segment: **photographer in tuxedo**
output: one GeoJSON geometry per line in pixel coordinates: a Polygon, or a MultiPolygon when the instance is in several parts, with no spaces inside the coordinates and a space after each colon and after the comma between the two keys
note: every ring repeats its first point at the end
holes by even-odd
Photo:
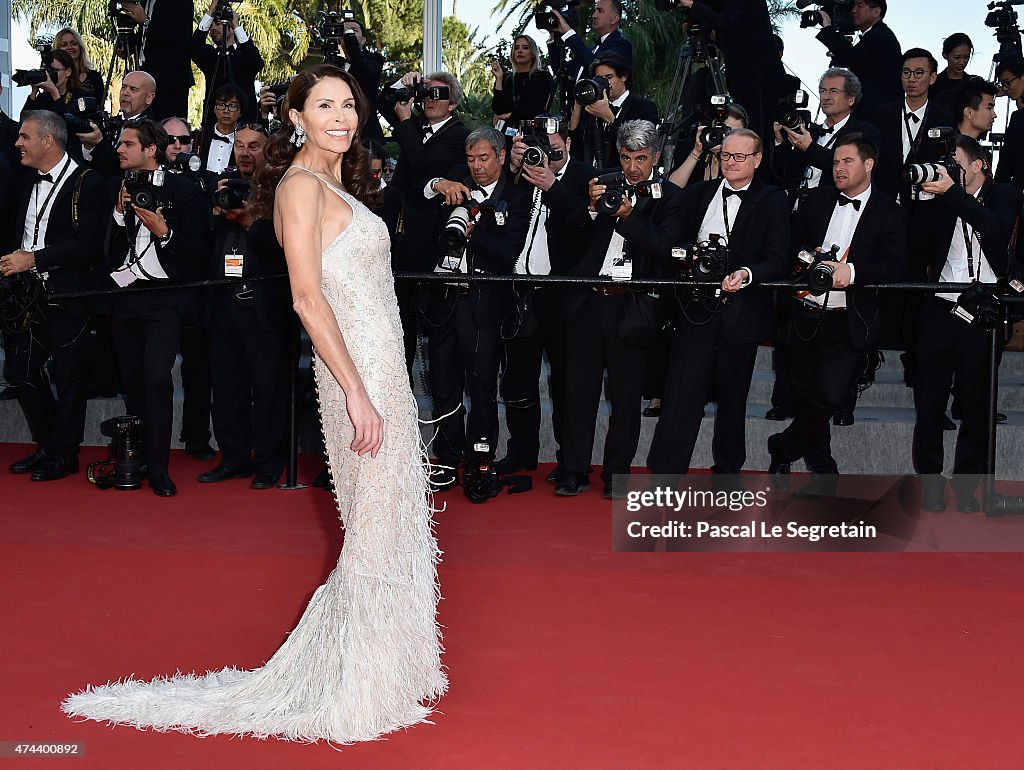
{"type": "Polygon", "coordinates": [[[433,444],[439,466],[432,477],[437,489],[451,488],[458,482],[457,465],[475,458],[468,448],[483,439],[493,451],[498,445],[498,374],[502,354],[501,323],[512,308],[513,294],[508,284],[477,284],[472,281],[473,273],[511,274],[523,249],[530,220],[531,197],[524,185],[516,185],[504,169],[506,152],[504,135],[492,128],[478,128],[469,134],[465,142],[465,160],[468,176],[461,169],[444,178],[430,179],[419,194],[443,211],[445,224],[432,235],[435,243],[441,235],[447,242],[434,271],[467,274],[467,283],[420,286],[419,305],[428,338],[429,382],[438,434],[433,444]],[[463,394],[469,389],[470,413],[463,417],[463,394]]]}
{"type": "MultiPolygon", "coordinates": [[[[562,446],[564,471],[555,488],[555,495],[575,496],[589,488],[589,473],[605,369],[608,373],[607,397],[612,410],[605,442],[602,477],[604,498],[613,497],[612,475],[629,473],[639,442],[645,365],[648,357],[647,341],[623,332],[634,304],[656,302],[645,290],[631,287],[630,280],[667,276],[673,245],[679,242],[684,213],[681,208],[682,191],[670,183],[656,179],[658,133],[654,124],[644,120],[624,122],[618,135],[619,162],[626,183],[617,209],[607,211],[619,197],[605,198],[610,188],[596,178],[589,181],[588,203],[573,214],[569,223],[574,238],[587,245],[582,257],[569,274],[607,279],[607,284],[566,289],[562,310],[566,344],[565,411],[562,446]],[[660,184],[660,197],[635,195],[652,183],[660,184]]],[[[643,334],[652,341],[658,330],[652,327],[643,334]]]]}
{"type": "Polygon", "coordinates": [[[680,290],[662,410],[648,456],[648,465],[654,473],[687,474],[703,416],[708,393],[714,393],[717,404],[713,439],[714,473],[739,474],[746,460],[745,427],[746,403],[759,342],[771,337],[774,328],[772,298],[770,292],[746,290],[752,282],[779,280],[786,275],[789,240],[789,205],[784,191],[754,178],[762,159],[762,144],[757,134],[748,129],[735,129],[725,137],[720,155],[723,179],[689,185],[683,192],[681,237],[675,244],[716,242],[726,250],[724,262],[716,272],[722,278],[701,288],[680,290]]]}
{"type": "Polygon", "coordinates": [[[883,21],[888,7],[886,0],[854,0],[851,11],[852,20],[857,29],[857,43],[850,41],[844,32],[833,25],[833,21],[826,11],[821,11],[822,29],[815,37],[828,48],[832,65],[847,68],[856,74],[862,84],[863,94],[860,104],[862,109],[872,108],[876,105],[901,98],[899,74],[900,70],[901,47],[894,33],[883,21]]]}
{"type": "MultiPolygon", "coordinates": [[[[13,203],[15,223],[14,237],[0,258],[0,275],[5,282],[42,279],[50,292],[71,292],[89,289],[91,270],[100,252],[104,204],[103,180],[78,164],[66,153],[67,131],[63,117],[49,111],[27,111],[17,141],[23,167],[30,171],[19,178],[13,203]]],[[[86,376],[87,328],[90,317],[89,300],[71,299],[60,302],[43,302],[25,325],[14,322],[6,308],[3,329],[7,381],[15,391],[36,447],[33,453],[9,466],[12,473],[30,474],[33,481],[52,481],[78,472],[78,451],[83,438],[86,409],[86,376]],[[51,358],[56,395],[54,399],[46,365],[51,358]]]]}
{"type": "Polygon", "coordinates": [[[630,120],[645,120],[658,124],[657,106],[651,101],[632,94],[628,87],[633,68],[617,55],[607,55],[595,60],[591,67],[592,75],[596,78],[603,78],[609,85],[595,102],[584,106],[578,102],[574,105],[570,126],[577,157],[586,165],[601,169],[613,166],[617,151],[616,137],[623,123],[630,120]]]}
{"type": "Polygon", "coordinates": [[[112,298],[112,331],[126,395],[127,413],[143,418],[143,453],[148,466],[149,483],[155,495],[169,497],[178,491],[168,473],[173,410],[173,387],[171,371],[178,353],[183,323],[196,317],[198,308],[194,289],[173,289],[174,283],[196,280],[202,273],[203,238],[208,221],[207,200],[199,194],[194,184],[178,175],[162,172],[169,137],[163,128],[153,121],[145,120],[123,129],[117,151],[122,171],[135,173],[136,180],[126,179],[117,185],[116,200],[108,225],[106,253],[112,284],[124,290],[112,298]],[[129,287],[140,280],[166,283],[165,290],[133,292],[129,287]]]}
{"type": "Polygon", "coordinates": [[[790,254],[811,254],[831,275],[831,288],[818,295],[802,289],[790,297],[791,319],[784,331],[784,345],[794,392],[794,419],[784,432],[769,436],[770,474],[788,474],[791,463],[803,457],[813,473],[835,475],[839,469],[831,453],[829,420],[841,406],[852,380],[863,364],[864,351],[876,343],[880,325],[877,295],[857,290],[857,285],[900,281],[905,268],[907,235],[901,210],[893,200],[872,189],[871,179],[878,150],[862,133],[843,135],[835,144],[832,176],[835,186],[822,186],[808,193],[795,218],[790,254]]]}
{"type": "MultiPolygon", "coordinates": [[[[156,80],[146,71],[133,71],[124,76],[119,94],[120,117],[124,126],[136,124],[143,120],[156,118],[152,105],[156,97],[156,80]]],[[[92,130],[88,132],[75,134],[82,144],[82,155],[88,165],[106,178],[111,178],[121,175],[120,163],[114,144],[105,136],[97,125],[91,122],[92,130]]]]}
{"type": "MultiPolygon", "coordinates": [[[[916,412],[913,446],[913,464],[922,481],[924,510],[945,511],[942,420],[954,381],[963,418],[957,436],[952,482],[959,512],[976,512],[981,509],[975,493],[984,468],[987,449],[987,407],[989,390],[988,333],[977,324],[953,313],[961,297],[959,292],[939,293],[926,300],[919,319],[916,348],[914,393],[916,412]]],[[[1018,277],[1020,268],[1012,253],[1012,239],[1022,207],[1022,192],[1008,183],[993,182],[990,176],[990,158],[973,137],[959,136],[954,151],[960,179],[951,178],[944,168],[939,170],[939,179],[921,186],[938,198],[927,226],[916,235],[926,240],[932,260],[929,266],[930,279],[945,283],[969,283],[994,284],[1002,279],[1018,277]]],[[[977,307],[966,306],[967,311],[976,315],[977,307]]]]}
{"type": "Polygon", "coordinates": [[[232,83],[241,89],[243,99],[241,116],[245,119],[257,119],[257,108],[254,82],[264,66],[264,59],[242,26],[236,13],[232,13],[231,21],[226,24],[213,19],[219,0],[211,0],[210,5],[193,34],[191,44],[191,59],[205,76],[206,89],[204,101],[209,104],[213,93],[224,84],[232,83]],[[214,45],[206,44],[208,36],[214,45]]]}
{"type": "MultiPolygon", "coordinates": [[[[541,412],[539,384],[543,354],[547,356],[550,366],[550,392],[554,440],[560,447],[562,442],[565,402],[565,330],[560,318],[564,288],[556,286],[539,286],[518,290],[516,309],[503,325],[505,344],[505,366],[501,384],[509,437],[505,457],[496,464],[504,474],[536,469],[540,445],[541,412]]],[[[554,158],[544,153],[541,165],[522,162],[528,147],[520,134],[511,147],[510,172],[521,176],[519,184],[532,193],[531,214],[525,245],[516,262],[514,273],[524,275],[567,275],[579,259],[579,247],[575,231],[567,227],[567,217],[589,201],[588,182],[594,175],[593,170],[570,156],[570,141],[566,124],[560,118],[552,116],[558,123],[557,131],[545,135],[548,146],[558,157],[554,158]]],[[[563,463],[560,448],[557,452],[558,468],[549,475],[549,482],[561,480],[563,463]]]]}
{"type": "MultiPolygon", "coordinates": [[[[620,30],[622,11],[622,3],[618,0],[595,0],[591,20],[591,28],[594,38],[593,46],[588,48],[582,38],[565,20],[557,10],[551,11],[560,23],[556,31],[572,54],[572,63],[578,67],[573,80],[577,80],[590,69],[596,58],[608,55],[617,55],[631,67],[633,60],[633,46],[620,30]]],[[[557,58],[551,54],[552,43],[549,41],[549,58],[554,62],[557,58]]]]}
{"type": "Polygon", "coordinates": [[[190,60],[192,25],[194,21],[193,0],[146,0],[142,2],[125,0],[122,4],[125,13],[141,26],[141,48],[139,56],[139,67],[150,74],[155,81],[160,83],[160,93],[153,105],[153,116],[158,119],[179,115],[186,115],[188,111],[188,93],[194,82],[190,60]]]}
{"type": "Polygon", "coordinates": [[[355,78],[366,98],[371,109],[369,116],[362,131],[362,140],[373,140],[383,145],[385,141],[377,111],[377,100],[380,89],[384,62],[383,55],[369,48],[365,36],[364,30],[359,21],[347,20],[343,22],[343,37],[344,55],[348,64],[348,70],[355,78]]]}

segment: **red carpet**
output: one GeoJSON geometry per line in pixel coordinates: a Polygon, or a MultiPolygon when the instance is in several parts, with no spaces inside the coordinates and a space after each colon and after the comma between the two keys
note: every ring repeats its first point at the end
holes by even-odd
{"type": "MultiPolygon", "coordinates": [[[[1024,558],[1017,554],[617,554],[610,552],[610,503],[601,499],[599,484],[577,499],[555,499],[537,472],[535,491],[471,506],[457,490],[440,497],[449,507],[438,516],[447,664],[452,685],[435,721],[377,742],[346,747],[155,733],[69,720],[57,708],[66,693],[130,673],[143,678],[183,670],[258,666],[277,648],[335,562],[342,541],[331,496],[321,490],[251,492],[245,480],[199,486],[193,476],[208,466],[176,453],[171,469],[180,491],[175,499],[89,488],[82,476],[42,485],[3,473],[1,557],[6,572],[2,604],[4,651],[0,741],[85,742],[83,759],[9,759],[10,767],[139,768],[358,768],[362,770],[552,768],[1019,768],[1020,718],[1024,704],[1024,558]]],[[[0,468],[24,453],[25,447],[0,444],[0,468]]],[[[303,481],[315,474],[315,458],[304,458],[303,481]]]]}

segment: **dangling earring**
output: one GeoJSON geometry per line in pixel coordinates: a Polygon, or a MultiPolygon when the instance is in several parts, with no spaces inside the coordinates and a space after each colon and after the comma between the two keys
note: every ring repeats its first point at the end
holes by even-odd
{"type": "Polygon", "coordinates": [[[301,148],[306,140],[306,133],[304,129],[301,125],[296,125],[293,133],[289,141],[297,148],[301,148]]]}

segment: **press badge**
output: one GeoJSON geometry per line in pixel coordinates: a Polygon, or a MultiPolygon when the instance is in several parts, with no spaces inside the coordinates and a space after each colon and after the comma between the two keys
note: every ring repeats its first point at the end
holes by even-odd
{"type": "Polygon", "coordinates": [[[131,270],[126,268],[121,268],[110,273],[111,277],[120,288],[123,288],[138,280],[138,276],[131,270]]]}
{"type": "Polygon", "coordinates": [[[243,271],[244,255],[235,253],[224,254],[224,273],[225,277],[242,277],[243,271]]]}
{"type": "Polygon", "coordinates": [[[628,257],[613,258],[611,269],[611,277],[613,281],[628,281],[632,279],[632,260],[628,257]]]}

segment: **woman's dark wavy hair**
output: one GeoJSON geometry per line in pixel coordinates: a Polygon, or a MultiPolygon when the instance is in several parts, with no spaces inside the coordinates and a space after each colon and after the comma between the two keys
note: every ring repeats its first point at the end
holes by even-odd
{"type": "Polygon", "coordinates": [[[379,194],[379,186],[370,173],[369,153],[358,138],[369,116],[368,100],[353,77],[336,66],[323,64],[314,66],[299,73],[291,83],[281,109],[282,125],[269,139],[264,149],[264,162],[255,170],[253,191],[250,200],[256,216],[272,220],[276,187],[293,161],[298,149],[290,141],[295,128],[289,116],[290,109],[302,110],[312,88],[323,78],[337,78],[348,84],[354,96],[358,118],[358,127],[342,160],[341,180],[347,192],[366,205],[374,205],[379,194]]]}

